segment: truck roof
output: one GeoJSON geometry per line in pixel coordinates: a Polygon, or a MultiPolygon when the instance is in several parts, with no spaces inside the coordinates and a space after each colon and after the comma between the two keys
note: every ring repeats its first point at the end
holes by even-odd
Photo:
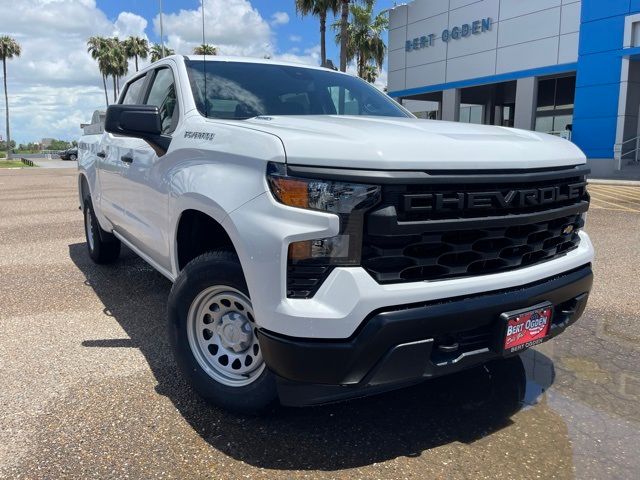
{"type": "MultiPolygon", "coordinates": [[[[246,63],[265,64],[289,66],[300,67],[326,71],[328,69],[324,67],[301,63],[277,60],[251,57],[209,55],[205,56],[201,55],[175,55],[164,58],[177,58],[182,57],[182,58],[194,61],[202,61],[203,59],[209,62],[231,62],[246,63]]],[[[344,73],[342,72],[336,71],[336,73],[344,73]]]]}

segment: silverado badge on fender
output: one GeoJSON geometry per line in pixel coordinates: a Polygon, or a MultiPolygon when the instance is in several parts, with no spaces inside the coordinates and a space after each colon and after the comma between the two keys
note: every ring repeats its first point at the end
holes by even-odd
{"type": "Polygon", "coordinates": [[[206,132],[185,131],[184,136],[184,138],[191,139],[199,139],[213,141],[215,134],[216,133],[206,132]]]}

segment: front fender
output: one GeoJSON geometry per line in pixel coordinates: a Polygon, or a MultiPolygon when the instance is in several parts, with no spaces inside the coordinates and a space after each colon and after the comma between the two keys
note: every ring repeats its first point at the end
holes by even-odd
{"type": "Polygon", "coordinates": [[[226,218],[227,214],[222,206],[209,197],[195,192],[190,192],[173,199],[171,207],[171,223],[170,228],[173,233],[170,238],[171,242],[170,250],[171,252],[171,268],[174,279],[179,273],[178,253],[177,249],[178,245],[177,240],[178,226],[181,218],[184,212],[190,210],[199,211],[207,215],[222,225],[226,218]]]}

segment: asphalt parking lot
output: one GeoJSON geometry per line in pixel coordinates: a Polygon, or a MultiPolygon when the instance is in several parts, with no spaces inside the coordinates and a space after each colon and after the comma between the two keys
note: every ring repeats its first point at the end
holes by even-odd
{"type": "Polygon", "coordinates": [[[128,251],[115,266],[93,266],[85,250],[81,215],[77,208],[75,171],[71,169],[26,169],[0,171],[0,478],[489,478],[638,478],[640,474],[640,275],[640,187],[590,186],[594,207],[589,213],[587,227],[597,249],[595,284],[586,315],[562,336],[514,359],[377,397],[319,408],[279,409],[267,418],[238,417],[205,405],[177,375],[165,334],[164,315],[170,283],[128,251]]]}

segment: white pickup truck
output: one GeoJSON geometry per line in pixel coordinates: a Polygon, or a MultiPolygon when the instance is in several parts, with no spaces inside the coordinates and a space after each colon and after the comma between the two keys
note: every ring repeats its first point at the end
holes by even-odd
{"type": "Polygon", "coordinates": [[[499,127],[419,120],[387,96],[360,79],[326,69],[262,60],[171,56],[153,64],[128,81],[117,104],[108,107],[103,134],[85,134],[79,143],[78,184],[89,253],[95,263],[115,262],[123,243],[174,283],[168,301],[169,334],[180,369],[204,399],[236,411],[260,411],[278,400],[287,405],[308,405],[336,401],[392,389],[508,356],[560,334],[583,313],[592,283],[593,246],[583,228],[589,202],[584,154],[572,143],[548,135],[499,127]]]}

